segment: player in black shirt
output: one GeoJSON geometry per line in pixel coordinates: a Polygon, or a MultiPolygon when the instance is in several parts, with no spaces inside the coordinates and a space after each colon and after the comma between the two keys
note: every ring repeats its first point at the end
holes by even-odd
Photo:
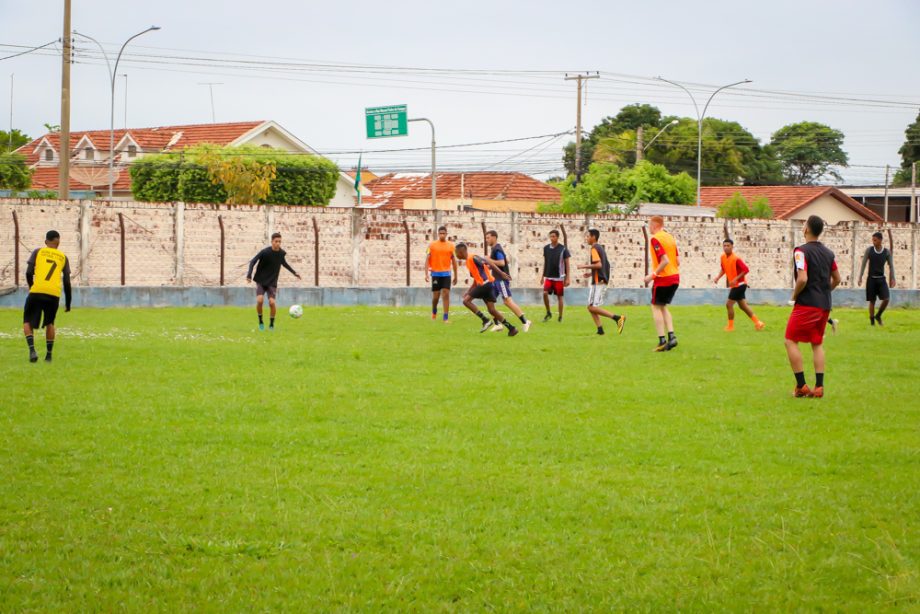
{"type": "Polygon", "coordinates": [[[558,301],[558,322],[562,321],[564,306],[564,289],[570,285],[570,261],[571,254],[564,244],[558,243],[560,232],[554,229],[549,232],[550,243],[543,248],[544,263],[543,272],[543,297],[546,313],[543,321],[546,322],[552,319],[549,298],[549,294],[556,294],[558,301]]]}
{"type": "Polygon", "coordinates": [[[271,245],[263,249],[250,261],[246,278],[248,282],[255,281],[256,285],[257,306],[256,306],[259,322],[259,330],[264,330],[263,313],[263,306],[264,294],[268,293],[270,310],[270,324],[269,329],[273,331],[276,312],[276,303],[277,287],[280,270],[282,266],[292,273],[297,279],[301,279],[300,275],[286,262],[286,251],[281,249],[281,234],[276,232],[271,235],[271,245]],[[253,269],[258,264],[254,276],[253,269]]]}
{"type": "Polygon", "coordinates": [[[823,346],[824,334],[832,305],[831,293],[839,284],[841,279],[833,252],[818,240],[824,228],[824,222],[820,217],[813,215],[806,221],[804,232],[806,243],[794,248],[794,272],[796,281],[792,298],[795,305],[789,319],[785,335],[785,344],[789,360],[796,379],[795,397],[823,397],[823,381],[825,369],[825,356],[823,346]],[[801,341],[812,345],[816,381],[814,390],[809,389],[805,381],[802,355],[798,345],[801,341]]]}
{"type": "Polygon", "coordinates": [[[882,246],[883,236],[881,232],[875,232],[872,236],[872,246],[868,247],[863,256],[861,264],[858,285],[862,285],[863,274],[865,273],[867,262],[869,266],[869,274],[866,285],[866,299],[868,303],[870,322],[873,326],[877,323],[882,326],[882,315],[889,304],[890,295],[889,290],[889,285],[886,281],[885,272],[886,263],[889,269],[889,280],[891,288],[895,286],[895,276],[892,253],[882,246]],[[875,300],[882,300],[877,314],[875,308],[875,300]]]}
{"type": "MultiPolygon", "coordinates": [[[[501,297],[504,303],[519,319],[522,323],[522,328],[525,333],[529,330],[531,323],[526,317],[521,309],[513,299],[509,281],[499,278],[492,283],[497,298],[501,297]]],[[[486,243],[490,250],[490,258],[498,264],[503,273],[510,275],[509,260],[503,248],[498,242],[498,235],[496,230],[489,230],[486,234],[486,243]]],[[[499,332],[504,330],[504,325],[493,319],[492,332],[499,332]]]]}

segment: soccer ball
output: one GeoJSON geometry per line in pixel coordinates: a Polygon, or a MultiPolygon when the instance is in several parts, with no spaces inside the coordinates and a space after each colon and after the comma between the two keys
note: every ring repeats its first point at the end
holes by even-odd
{"type": "Polygon", "coordinates": [[[302,305],[296,304],[289,307],[289,315],[295,319],[300,318],[303,314],[303,310],[302,305]]]}

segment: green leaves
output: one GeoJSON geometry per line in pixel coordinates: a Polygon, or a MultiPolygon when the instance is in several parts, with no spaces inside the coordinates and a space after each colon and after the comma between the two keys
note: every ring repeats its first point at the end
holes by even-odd
{"type": "Polygon", "coordinates": [[[754,218],[765,219],[773,219],[773,212],[769,204],[769,199],[763,196],[755,198],[753,202],[749,203],[745,197],[739,192],[735,192],[732,196],[719,206],[717,213],[718,217],[736,219],[750,219],[754,218]]]}
{"type": "Polygon", "coordinates": [[[606,210],[608,205],[627,205],[619,207],[619,212],[626,213],[634,211],[639,203],[646,202],[677,204],[690,204],[695,201],[696,181],[684,172],[672,176],[665,167],[646,161],[642,161],[632,168],[623,168],[614,164],[597,162],[591,165],[589,172],[584,176],[581,183],[574,187],[569,182],[562,186],[562,202],[559,210],[568,213],[590,213],[606,210]]]}
{"type": "Polygon", "coordinates": [[[848,158],[842,147],[844,136],[842,132],[816,122],[801,122],[785,126],[773,134],[771,144],[782,166],[785,179],[792,184],[813,184],[826,175],[841,180],[834,166],[847,166],[848,158]]]}
{"type": "Polygon", "coordinates": [[[7,153],[2,153],[0,156],[0,189],[25,190],[31,186],[32,169],[28,168],[25,157],[19,154],[7,153]]]}

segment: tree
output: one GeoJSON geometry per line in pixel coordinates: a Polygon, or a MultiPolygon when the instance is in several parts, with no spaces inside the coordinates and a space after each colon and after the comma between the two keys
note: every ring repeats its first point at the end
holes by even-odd
{"type": "Polygon", "coordinates": [[[222,151],[218,148],[207,148],[199,157],[199,162],[206,167],[211,182],[216,185],[221,185],[227,194],[226,204],[257,204],[265,201],[271,191],[271,181],[277,177],[276,165],[272,161],[260,159],[260,147],[234,147],[236,151],[230,152],[222,151]]]}
{"type": "Polygon", "coordinates": [[[21,155],[13,153],[0,153],[0,189],[21,190],[28,189],[31,185],[32,170],[27,165],[25,157],[21,155]]]}
{"type": "Polygon", "coordinates": [[[782,166],[785,179],[793,184],[804,185],[814,184],[823,177],[829,176],[839,181],[841,177],[834,167],[846,167],[848,163],[848,156],[842,148],[844,137],[843,133],[823,124],[812,122],[801,122],[785,126],[773,134],[771,144],[782,166]]]}
{"type": "Polygon", "coordinates": [[[767,198],[763,196],[755,198],[753,202],[749,203],[747,199],[739,192],[735,192],[732,196],[720,205],[717,210],[718,217],[736,219],[750,219],[754,218],[763,219],[772,219],[774,215],[767,198]]]}
{"type": "Polygon", "coordinates": [[[0,130],[0,152],[11,152],[26,144],[32,140],[29,136],[17,129],[13,129],[9,132],[0,130]]]}
{"type": "Polygon", "coordinates": [[[894,178],[894,184],[899,186],[910,185],[912,172],[911,169],[912,163],[920,162],[920,113],[917,118],[913,123],[909,124],[905,132],[905,141],[898,152],[902,158],[901,169],[899,169],[894,178]]]}
{"type": "MultiPolygon", "coordinates": [[[[599,140],[607,137],[616,136],[628,130],[634,130],[640,126],[657,126],[661,120],[661,111],[652,105],[635,103],[622,108],[616,116],[609,116],[603,119],[583,138],[582,145],[581,167],[578,174],[583,174],[587,172],[595,156],[595,149],[599,140]]],[[[571,142],[564,147],[563,161],[568,174],[575,174],[575,144],[571,142]]]]}
{"type": "Polygon", "coordinates": [[[44,123],[44,126],[49,133],[55,133],[60,132],[60,125],[58,124],[44,123]]]}

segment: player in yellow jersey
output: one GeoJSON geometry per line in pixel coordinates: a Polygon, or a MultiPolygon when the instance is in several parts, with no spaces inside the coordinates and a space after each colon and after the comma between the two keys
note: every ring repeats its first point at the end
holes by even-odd
{"type": "Polygon", "coordinates": [[[30,290],[24,306],[23,329],[30,353],[30,362],[37,362],[38,356],[35,350],[33,333],[34,329],[42,327],[46,328],[46,349],[45,362],[51,362],[55,335],[54,324],[59,305],[62,287],[65,295],[65,311],[70,312],[72,299],[69,262],[65,254],[58,249],[60,242],[60,234],[54,230],[49,230],[46,234],[45,247],[33,251],[27,262],[26,279],[30,290]]]}

